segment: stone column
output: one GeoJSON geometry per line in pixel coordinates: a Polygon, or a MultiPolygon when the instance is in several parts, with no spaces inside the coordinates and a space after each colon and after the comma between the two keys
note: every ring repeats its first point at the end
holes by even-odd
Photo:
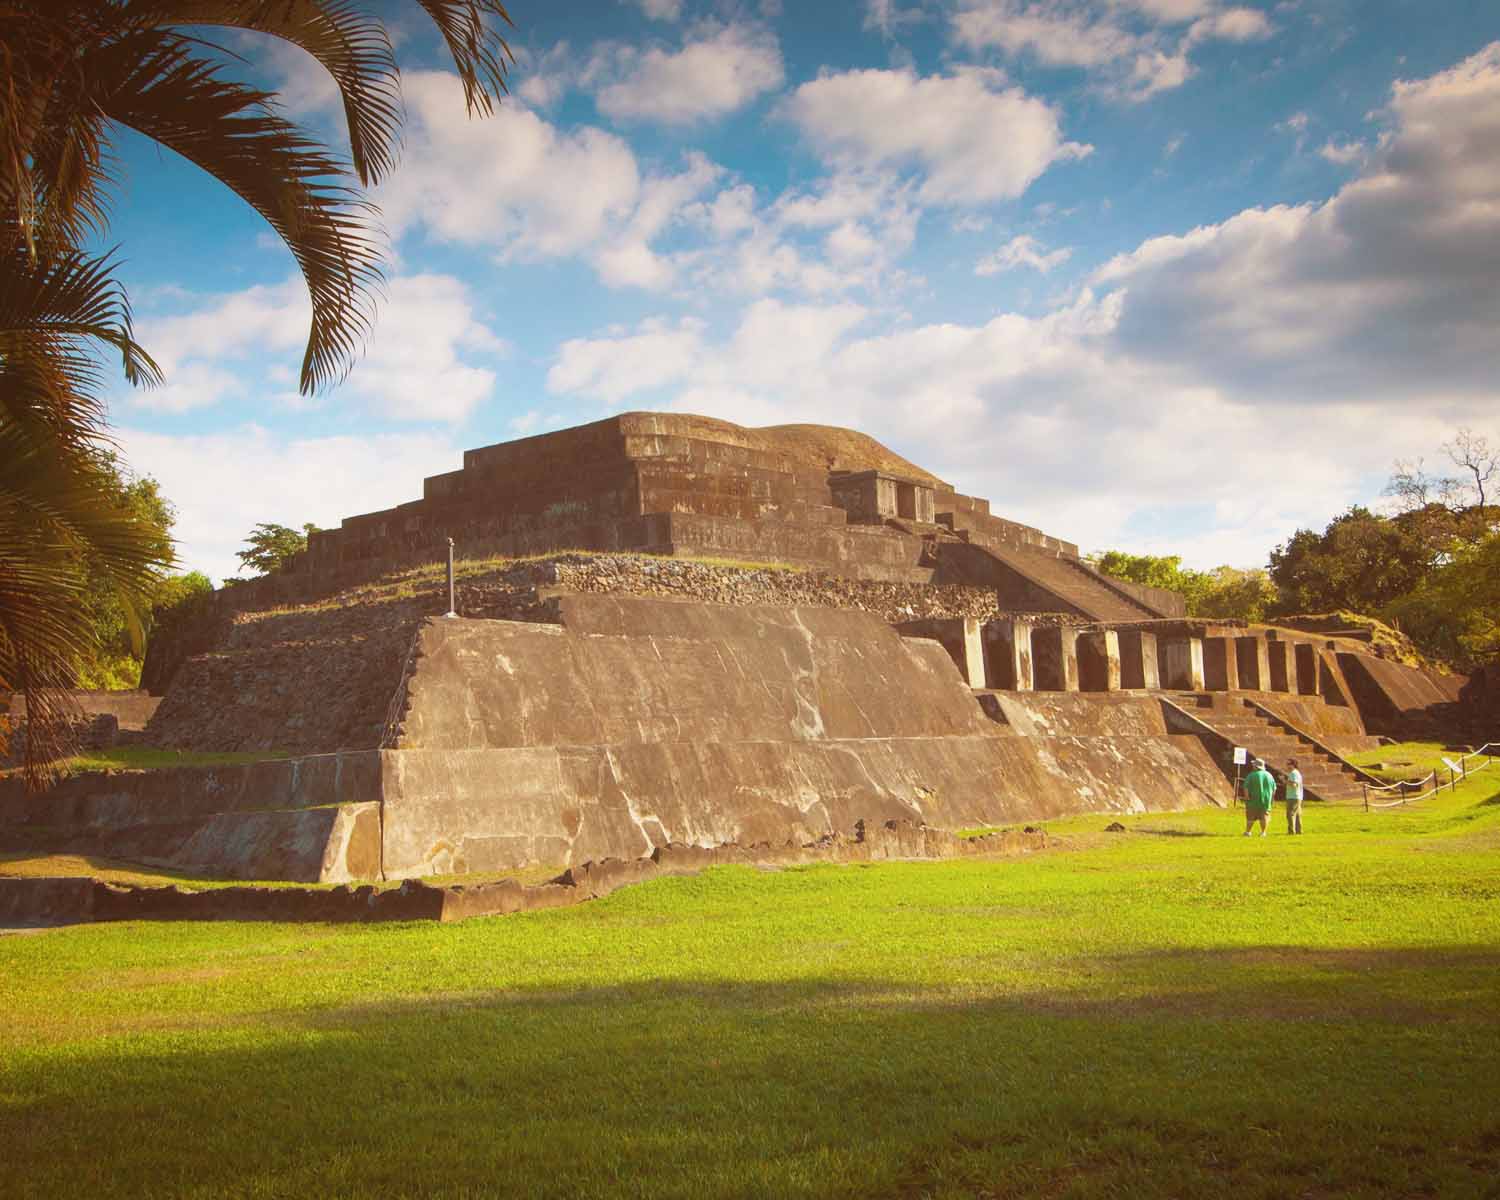
{"type": "Polygon", "coordinates": [[[1078,636],[1077,645],[1080,691],[1105,692],[1119,690],[1121,685],[1121,656],[1118,632],[1114,630],[1101,630],[1082,633],[1078,636]]]}
{"type": "Polygon", "coordinates": [[[1263,635],[1236,637],[1235,646],[1240,687],[1250,690],[1270,690],[1270,662],[1267,642],[1263,635]]]}
{"type": "Polygon", "coordinates": [[[1075,692],[1079,690],[1077,643],[1077,629],[1072,627],[1053,626],[1034,629],[1032,636],[1035,686],[1037,690],[1075,692]]]}
{"type": "Polygon", "coordinates": [[[1296,667],[1292,644],[1280,639],[1267,641],[1267,648],[1269,668],[1269,689],[1276,692],[1295,692],[1296,667]]]}
{"type": "Polygon", "coordinates": [[[983,627],[983,638],[987,678],[990,687],[1007,690],[1032,691],[1034,686],[1032,640],[1033,628],[1030,623],[1011,620],[987,621],[983,627]]]}
{"type": "Polygon", "coordinates": [[[1160,648],[1165,686],[1170,689],[1201,691],[1205,686],[1205,669],[1203,640],[1196,638],[1166,640],[1160,643],[1160,648]]]}
{"type": "Polygon", "coordinates": [[[1157,638],[1155,634],[1136,630],[1120,630],[1118,634],[1121,662],[1121,686],[1128,689],[1158,689],[1160,685],[1157,638]]]}
{"type": "Polygon", "coordinates": [[[1203,638],[1204,670],[1204,681],[1207,689],[1217,691],[1233,691],[1239,688],[1238,662],[1234,638],[1222,637],[1203,638]]]}
{"type": "Polygon", "coordinates": [[[988,687],[980,620],[973,618],[964,618],[961,622],[961,633],[964,664],[961,668],[971,688],[981,689],[988,687]]]}

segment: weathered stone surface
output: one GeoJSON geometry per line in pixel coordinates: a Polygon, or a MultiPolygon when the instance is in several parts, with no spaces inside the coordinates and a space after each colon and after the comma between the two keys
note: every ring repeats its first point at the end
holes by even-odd
{"type": "Polygon", "coordinates": [[[1034,687],[1034,675],[1032,641],[1033,627],[1029,622],[1014,620],[994,620],[983,623],[982,634],[986,665],[987,686],[1014,691],[1031,691],[1034,687]]]}
{"type": "Polygon", "coordinates": [[[1154,701],[1110,709],[1114,724],[1085,729],[1090,703],[1075,695],[1072,709],[1009,710],[1043,729],[1018,729],[987,719],[940,645],[903,639],[870,616],[836,611],[721,608],[618,597],[561,597],[562,627],[440,619],[425,627],[399,735],[385,757],[384,868],[388,876],[500,870],[535,862],[576,862],[674,853],[670,844],[805,843],[861,820],[907,819],[946,828],[999,823],[1087,808],[1179,807],[1228,797],[1221,771],[1169,739],[1154,701]],[[1125,727],[1132,737],[1133,769],[1114,740],[1125,727]]]}
{"type": "Polygon", "coordinates": [[[0,876],[0,927],[75,923],[92,919],[94,911],[93,881],[87,878],[55,877],[10,878],[0,876]]]}
{"type": "Polygon", "coordinates": [[[1158,689],[1161,685],[1159,669],[1158,644],[1156,634],[1138,629],[1124,629],[1118,631],[1121,668],[1121,687],[1128,689],[1158,689]]]}
{"type": "Polygon", "coordinates": [[[1122,683],[1122,667],[1119,635],[1114,629],[1085,631],[1079,634],[1077,643],[1079,670],[1079,685],[1081,690],[1091,692],[1107,692],[1120,690],[1122,683]]]}
{"type": "Polygon", "coordinates": [[[1056,626],[1033,629],[1032,643],[1035,686],[1038,691],[1057,691],[1071,692],[1079,690],[1077,642],[1078,630],[1069,627],[1056,626]]]}
{"type": "Polygon", "coordinates": [[[83,878],[55,880],[0,880],[0,922],[23,923],[66,920],[143,920],[394,921],[436,920],[445,922],[561,907],[601,898],[618,889],[666,874],[689,874],[720,865],[782,866],[818,862],[863,862],[896,859],[945,859],[963,856],[1014,856],[1046,848],[1046,832],[1033,828],[1001,830],[969,838],[898,819],[874,824],[857,821],[853,835],[830,834],[808,843],[727,844],[710,847],[668,846],[647,859],[588,861],[543,884],[528,886],[511,879],[468,885],[430,886],[418,880],[405,880],[398,888],[340,887],[329,889],[238,887],[198,890],[176,886],[152,887],[114,885],[83,878]],[[6,887],[18,883],[47,886],[6,887]]]}
{"type": "Polygon", "coordinates": [[[1203,640],[1198,637],[1170,637],[1158,642],[1162,684],[1167,688],[1187,690],[1201,690],[1205,685],[1205,670],[1203,640]]]}

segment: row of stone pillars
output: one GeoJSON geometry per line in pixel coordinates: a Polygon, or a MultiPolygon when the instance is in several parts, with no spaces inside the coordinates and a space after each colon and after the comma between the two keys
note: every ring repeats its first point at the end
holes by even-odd
{"type": "MultiPolygon", "coordinates": [[[[1022,691],[1110,691],[1122,689],[1226,690],[1258,690],[1311,695],[1319,693],[1317,650],[1313,644],[1272,639],[1263,636],[1158,638],[1156,634],[1138,630],[1088,629],[1060,626],[1036,626],[1024,621],[1002,620],[985,622],[962,620],[962,654],[953,654],[971,686],[1022,691]]],[[[960,648],[950,643],[950,654],[960,648]]]]}

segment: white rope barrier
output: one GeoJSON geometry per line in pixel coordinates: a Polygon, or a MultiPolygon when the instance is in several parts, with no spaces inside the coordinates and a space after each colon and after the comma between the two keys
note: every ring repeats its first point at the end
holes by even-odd
{"type": "MultiPolygon", "coordinates": [[[[1407,795],[1407,788],[1420,788],[1430,780],[1437,781],[1438,773],[1434,770],[1420,780],[1414,781],[1399,781],[1390,785],[1380,785],[1366,784],[1365,810],[1382,810],[1417,802],[1435,795],[1445,786],[1441,781],[1435,782],[1433,787],[1416,795],[1407,795]],[[1398,799],[1383,803],[1372,803],[1368,797],[1368,790],[1390,791],[1401,788],[1402,796],[1398,799]]],[[[1470,774],[1488,769],[1495,764],[1494,750],[1500,749],[1500,743],[1491,742],[1471,752],[1460,754],[1456,760],[1460,769],[1456,777],[1451,770],[1447,785],[1450,789],[1454,787],[1458,778],[1467,779],[1470,774]],[[1486,755],[1486,761],[1470,770],[1467,766],[1468,759],[1486,755]]]]}

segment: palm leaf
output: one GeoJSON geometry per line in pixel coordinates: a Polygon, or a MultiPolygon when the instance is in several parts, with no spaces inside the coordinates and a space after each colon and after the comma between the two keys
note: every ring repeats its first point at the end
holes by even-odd
{"type": "Polygon", "coordinates": [[[363,344],[372,320],[372,297],[381,284],[382,239],[372,227],[372,206],[340,181],[348,165],[274,110],[273,95],[222,76],[220,65],[197,56],[192,43],[180,36],[149,31],[124,37],[91,55],[94,102],[110,119],[134,129],[178,152],[232,189],[266,219],[291,249],[309,289],[314,317],[301,372],[301,390],[311,392],[340,379],[363,344]]]}
{"type": "Polygon", "coordinates": [[[113,588],[129,611],[138,611],[172,556],[156,529],[143,525],[117,504],[101,451],[103,373],[96,352],[103,348],[120,354],[131,377],[146,384],[160,379],[156,366],[132,338],[130,309],[111,271],[110,259],[73,253],[31,257],[13,227],[9,254],[0,256],[0,683],[24,694],[28,713],[25,776],[38,787],[65,746],[74,710],[61,691],[72,683],[72,664],[89,645],[93,636],[83,599],[87,584],[84,563],[113,588]]]}
{"type": "Polygon", "coordinates": [[[207,25],[242,29],[277,37],[300,47],[326,70],[339,88],[349,136],[353,167],[362,184],[370,185],[381,181],[395,164],[396,148],[403,113],[399,85],[399,73],[389,37],[382,22],[363,13],[351,0],[134,0],[123,7],[125,18],[144,27],[207,25]]]}
{"type": "Polygon", "coordinates": [[[435,23],[447,46],[464,88],[466,103],[471,114],[489,114],[500,97],[507,93],[506,72],[514,60],[507,42],[491,26],[492,21],[509,27],[513,24],[501,0],[417,0],[435,23]]]}

